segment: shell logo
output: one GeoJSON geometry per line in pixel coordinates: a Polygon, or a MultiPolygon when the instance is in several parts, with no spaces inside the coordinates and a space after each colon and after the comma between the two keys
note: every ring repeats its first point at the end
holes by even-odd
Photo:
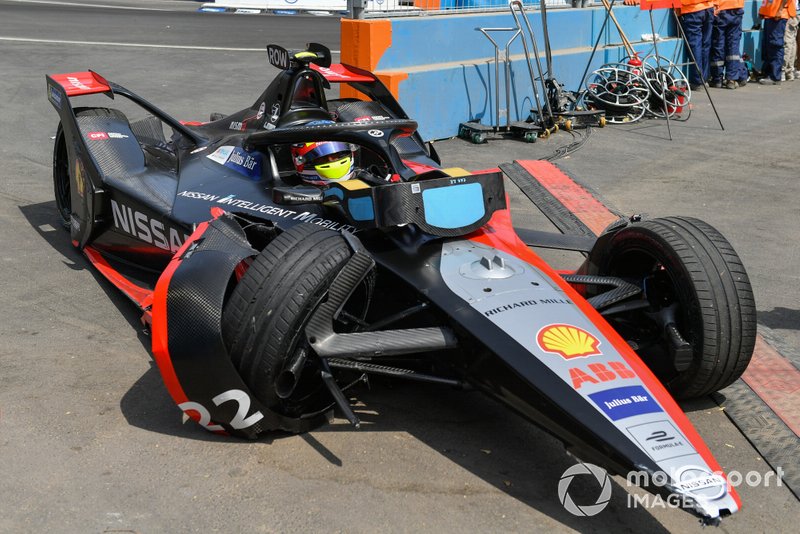
{"type": "Polygon", "coordinates": [[[546,352],[557,354],[566,359],[582,357],[586,357],[603,354],[598,349],[600,342],[597,338],[588,332],[580,328],[574,326],[563,324],[555,324],[544,327],[540,330],[537,338],[537,342],[540,348],[546,352]]]}

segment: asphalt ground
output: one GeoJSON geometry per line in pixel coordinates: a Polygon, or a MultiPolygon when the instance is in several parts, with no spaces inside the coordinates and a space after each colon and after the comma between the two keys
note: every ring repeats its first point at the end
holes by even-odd
{"type": "MultiPolygon", "coordinates": [[[[358,394],[359,432],[337,419],[334,424],[302,436],[272,435],[253,443],[218,437],[182,420],[163,386],[149,352],[149,338],[140,331],[137,311],[75,251],[57,225],[51,178],[52,139],[58,119],[45,97],[44,74],[90,68],[133,90],[182,120],[204,120],[211,111],[231,111],[250,105],[275,73],[260,50],[268,41],[295,47],[313,39],[338,50],[338,24],[334,18],[195,15],[193,2],[102,2],[107,5],[168,9],[162,12],[0,1],[0,39],[0,62],[0,262],[0,305],[5,313],[0,325],[0,449],[4,480],[0,488],[0,532],[269,532],[314,531],[375,532],[684,531],[700,528],[693,517],[676,509],[630,509],[624,479],[615,478],[610,506],[593,518],[575,518],[559,504],[556,488],[562,473],[575,462],[556,440],[480,395],[405,383],[380,384],[358,394]],[[158,48],[118,44],[187,46],[183,48],[158,48]],[[187,47],[243,48],[238,51],[187,47]]],[[[672,125],[674,140],[669,142],[663,120],[595,130],[582,149],[558,165],[598,191],[607,203],[626,213],[697,216],[717,227],[733,243],[748,269],[756,293],[760,333],[797,365],[800,328],[797,243],[800,227],[797,144],[800,122],[800,82],[711,93],[727,129],[720,132],[705,96],[699,95],[690,122],[672,125]]],[[[682,405],[725,470],[768,472],[770,467],[711,398],[682,405]]],[[[800,519],[798,499],[773,481],[770,487],[739,485],[744,510],[722,523],[726,532],[793,532],[800,519]]],[[[537,159],[573,139],[561,132],[549,140],[531,145],[502,139],[477,146],[458,140],[435,143],[446,164],[471,169],[489,168],[516,159],[537,159]]],[[[545,223],[511,187],[515,222],[540,228],[545,223]]],[[[574,267],[574,255],[546,253],[552,261],[574,267]]],[[[577,478],[573,486],[591,496],[597,486],[577,478]]]]}

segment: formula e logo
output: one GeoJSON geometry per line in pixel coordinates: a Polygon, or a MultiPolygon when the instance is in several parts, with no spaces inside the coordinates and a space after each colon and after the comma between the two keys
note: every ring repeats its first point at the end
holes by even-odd
{"type": "Polygon", "coordinates": [[[367,132],[370,136],[374,137],[379,138],[384,136],[384,132],[380,130],[374,129],[372,129],[367,132]]]}
{"type": "Polygon", "coordinates": [[[673,436],[669,436],[666,431],[660,430],[662,431],[657,431],[653,432],[650,436],[646,438],[646,441],[654,440],[658,442],[671,441],[675,439],[673,436]]]}

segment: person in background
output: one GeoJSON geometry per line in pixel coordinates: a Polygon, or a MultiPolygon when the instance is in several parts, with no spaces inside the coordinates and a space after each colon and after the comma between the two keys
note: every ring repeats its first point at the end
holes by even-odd
{"type": "Polygon", "coordinates": [[[784,60],[784,36],[786,28],[787,19],[797,17],[797,12],[794,0],[764,0],[758,15],[764,19],[764,23],[762,27],[762,58],[763,62],[762,69],[766,76],[760,79],[759,83],[763,85],[773,85],[780,84],[784,60]]]}
{"type": "Polygon", "coordinates": [[[741,57],[740,48],[742,33],[742,21],[744,13],[744,0],[718,0],[713,25],[710,58],[711,87],[735,89],[746,84],[749,75],[741,57]]]}
{"type": "Polygon", "coordinates": [[[709,65],[713,22],[714,18],[714,3],[710,0],[681,0],[681,6],[678,11],[685,36],[697,64],[697,68],[689,67],[689,77],[690,85],[693,90],[704,84],[709,77],[709,65]]]}
{"type": "MultiPolygon", "coordinates": [[[[781,81],[792,81],[798,77],[795,67],[796,60],[798,24],[800,21],[800,17],[796,16],[787,18],[786,28],[784,35],[784,55],[783,68],[781,76],[781,81]]],[[[795,11],[797,6],[796,0],[788,0],[795,1],[795,11]]]]}

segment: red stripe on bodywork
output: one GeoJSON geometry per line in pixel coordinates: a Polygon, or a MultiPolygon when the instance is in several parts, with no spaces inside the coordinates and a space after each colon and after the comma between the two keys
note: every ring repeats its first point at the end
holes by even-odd
{"type": "Polygon", "coordinates": [[[98,271],[116,287],[139,306],[143,311],[152,304],[153,298],[153,291],[149,289],[140,287],[129,280],[113,268],[101,254],[89,245],[83,249],[84,254],[98,271]]]}
{"type": "MultiPolygon", "coordinates": [[[[722,469],[688,418],[661,383],[627,343],[584,298],[580,296],[570,284],[565,281],[518,237],[514,231],[509,210],[496,211],[487,226],[471,237],[471,239],[509,253],[529,263],[549,276],[573,301],[614,347],[652,393],[662,407],[667,412],[712,471],[722,473],[722,469]]],[[[574,199],[573,205],[592,206],[601,213],[595,215],[595,220],[600,220],[613,214],[599,201],[585,199],[574,199]]],[[[571,179],[549,162],[540,162],[549,165],[548,173],[552,176],[551,183],[561,183],[571,179]],[[561,173],[562,177],[555,177],[555,173],[561,173]]],[[[733,487],[728,483],[729,493],[741,510],[741,500],[733,487]]],[[[569,190],[574,195],[591,195],[581,187],[573,189],[565,188],[561,191],[569,190]]],[[[539,165],[534,165],[538,172],[535,176],[539,177],[539,165]]],[[[529,169],[524,163],[520,161],[524,168],[529,169]]],[[[580,219],[582,213],[576,213],[580,219]]],[[[614,214],[613,221],[618,218],[614,214]]]]}
{"type": "Polygon", "coordinates": [[[578,184],[549,161],[532,160],[522,161],[516,161],[526,170],[568,209],[596,234],[600,234],[608,225],[616,221],[619,217],[613,213],[582,186],[578,184]]]}
{"type": "Polygon", "coordinates": [[[742,378],[747,384],[797,436],[800,436],[800,371],[766,342],[761,336],[757,336],[754,355],[742,378]]]}
{"type": "Polygon", "coordinates": [[[51,75],[51,78],[62,86],[69,97],[83,95],[110,92],[111,90],[105,79],[93,72],[89,71],[81,72],[51,75]]]}
{"type": "MultiPolygon", "coordinates": [[[[153,297],[152,312],[152,351],[166,388],[175,402],[179,405],[189,400],[180,383],[172,363],[168,343],[167,304],[167,298],[169,286],[172,276],[179,266],[183,255],[191,244],[197,240],[207,229],[208,221],[198,225],[196,229],[176,253],[158,280],[153,297]]],[[[199,420],[199,414],[193,412],[188,414],[195,420],[199,420]]]]}

